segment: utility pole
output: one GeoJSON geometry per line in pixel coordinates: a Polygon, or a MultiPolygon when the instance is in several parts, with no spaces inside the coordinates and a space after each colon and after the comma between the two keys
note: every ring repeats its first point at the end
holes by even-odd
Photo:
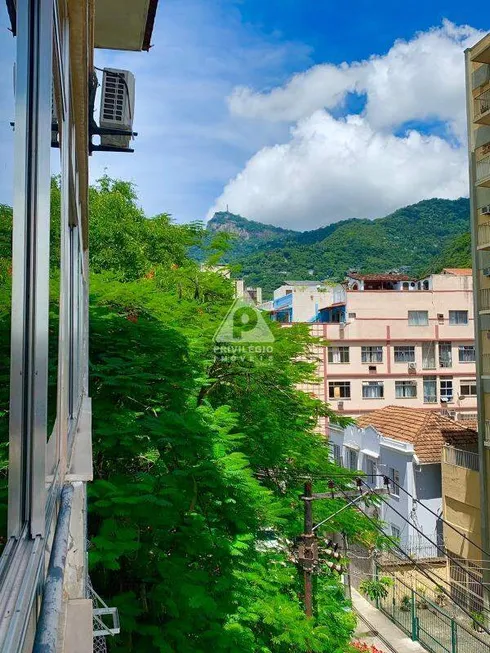
{"type": "Polygon", "coordinates": [[[315,553],[315,536],[313,532],[313,510],[312,483],[309,481],[304,484],[304,520],[303,551],[304,597],[305,613],[307,617],[313,617],[313,568],[315,553]]]}

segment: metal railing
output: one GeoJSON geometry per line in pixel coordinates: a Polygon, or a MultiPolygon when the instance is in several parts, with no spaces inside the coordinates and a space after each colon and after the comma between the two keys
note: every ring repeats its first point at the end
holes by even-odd
{"type": "Polygon", "coordinates": [[[477,453],[455,448],[448,445],[444,445],[443,450],[443,462],[456,466],[479,472],[479,457],[477,453]]]}
{"type": "Polygon", "coordinates": [[[490,420],[486,420],[485,423],[485,444],[490,443],[490,420]]]}
{"type": "MultiPolygon", "coordinates": [[[[468,617],[462,617],[459,613],[453,616],[451,606],[446,606],[447,600],[444,595],[419,585],[416,589],[403,582],[398,576],[393,578],[393,584],[387,596],[377,601],[375,606],[382,612],[414,641],[418,641],[426,650],[433,653],[490,653],[490,638],[485,634],[477,634],[474,625],[468,617]]],[[[386,576],[382,569],[378,569],[377,573],[381,576],[386,576]]]]}
{"type": "Polygon", "coordinates": [[[486,91],[475,98],[475,119],[477,119],[484,114],[490,111],[490,91],[486,91]]]}
{"type": "Polygon", "coordinates": [[[486,222],[478,225],[478,246],[482,247],[490,245],[490,222],[486,222]]]}
{"type": "Polygon", "coordinates": [[[490,155],[488,155],[476,162],[476,181],[477,183],[481,182],[489,177],[490,177],[490,155]]]}
{"type": "Polygon", "coordinates": [[[484,289],[480,289],[480,310],[490,310],[490,289],[486,288],[482,288],[484,289]]]}

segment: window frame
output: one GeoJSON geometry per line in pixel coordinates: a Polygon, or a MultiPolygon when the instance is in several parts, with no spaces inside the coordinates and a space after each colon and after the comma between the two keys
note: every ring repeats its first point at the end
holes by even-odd
{"type": "Polygon", "coordinates": [[[439,377],[439,392],[440,400],[447,399],[447,402],[452,402],[454,399],[454,382],[453,377],[439,377]],[[443,390],[443,384],[450,384],[451,390],[451,395],[448,395],[447,392],[448,386],[444,388],[444,393],[443,390]]]}
{"type": "Polygon", "coordinates": [[[426,404],[436,404],[438,397],[438,385],[437,381],[438,379],[436,375],[429,375],[423,377],[423,402],[426,404]],[[425,383],[430,382],[434,384],[435,395],[430,395],[426,394],[425,383]],[[434,401],[426,401],[426,397],[430,397],[434,397],[434,401]]]}
{"type": "Polygon", "coordinates": [[[463,397],[467,397],[469,398],[478,396],[477,395],[477,382],[476,378],[474,379],[464,379],[460,380],[460,396],[463,397]],[[463,392],[463,387],[465,387],[466,386],[469,388],[474,387],[474,393],[467,393],[463,392]]]}
{"type": "Polygon", "coordinates": [[[395,399],[413,399],[417,398],[417,392],[418,386],[417,381],[408,379],[401,380],[395,380],[395,399]],[[415,388],[415,394],[408,395],[404,394],[400,396],[396,393],[399,388],[404,388],[402,389],[411,388],[415,388]]]}
{"type": "Polygon", "coordinates": [[[451,326],[469,325],[469,311],[464,309],[458,309],[456,310],[449,310],[449,315],[448,324],[451,326]],[[457,314],[466,316],[464,321],[459,321],[459,319],[454,319],[459,315],[457,314]]]}
{"type": "Polygon", "coordinates": [[[476,362],[476,351],[474,343],[473,345],[458,345],[458,362],[464,364],[470,364],[476,362]],[[462,360],[461,354],[472,352],[473,356],[472,360],[462,360]]]}
{"type": "Polygon", "coordinates": [[[379,364],[383,363],[383,345],[368,345],[366,346],[361,346],[361,364],[379,364]]]}
{"type": "Polygon", "coordinates": [[[408,326],[429,326],[429,314],[427,310],[408,310],[408,317],[407,315],[408,322],[408,326]],[[422,322],[419,322],[417,317],[417,321],[414,321],[413,318],[416,314],[419,316],[424,315],[426,319],[422,322]]]}
{"type": "Polygon", "coordinates": [[[395,363],[412,363],[416,362],[416,358],[415,345],[395,345],[393,350],[394,360],[395,363]],[[407,350],[411,350],[412,355],[413,353],[413,358],[406,358],[407,350]],[[401,352],[401,350],[405,350],[403,359],[399,359],[398,357],[401,352]]]}
{"type": "Polygon", "coordinates": [[[389,473],[388,477],[392,482],[389,487],[390,495],[399,498],[400,494],[400,473],[398,469],[394,467],[389,467],[389,473]]]}
{"type": "Polygon", "coordinates": [[[438,361],[439,367],[444,369],[448,369],[453,367],[453,351],[452,353],[453,346],[451,341],[438,341],[438,361]],[[446,350],[449,354],[447,364],[443,361],[442,352],[446,350]]]}
{"type": "Polygon", "coordinates": [[[341,364],[350,364],[350,347],[341,345],[335,345],[333,346],[328,346],[327,351],[327,362],[334,365],[341,364]],[[334,354],[337,354],[340,360],[336,361],[334,359],[334,354]],[[341,360],[346,356],[346,360],[341,360]]]}
{"type": "Polygon", "coordinates": [[[351,400],[351,381],[328,381],[328,398],[331,400],[335,400],[339,401],[346,400],[351,400]],[[342,393],[339,397],[335,397],[334,394],[335,390],[333,388],[338,387],[344,390],[348,390],[348,395],[342,395],[342,393]]]}
{"type": "Polygon", "coordinates": [[[345,444],[345,468],[351,471],[359,471],[359,451],[345,444]],[[355,457],[355,468],[351,464],[355,457]]]}
{"type": "Polygon", "coordinates": [[[377,380],[375,381],[362,381],[362,388],[361,392],[363,400],[384,399],[384,381],[377,380]],[[365,388],[373,388],[372,387],[381,388],[381,394],[378,396],[369,397],[371,396],[365,396],[364,391],[365,388]]]}

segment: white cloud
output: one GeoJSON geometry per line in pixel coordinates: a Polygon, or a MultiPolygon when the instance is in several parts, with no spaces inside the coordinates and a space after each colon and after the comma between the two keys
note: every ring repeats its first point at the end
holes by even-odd
{"type": "Polygon", "coordinates": [[[374,218],[426,197],[458,198],[467,192],[467,176],[464,151],[435,136],[424,136],[412,129],[404,138],[373,130],[365,118],[353,115],[344,120],[336,120],[325,111],[318,111],[296,124],[288,143],[264,148],[249,160],[244,170],[227,185],[216,208],[229,205],[231,211],[265,222],[298,229],[312,229],[340,219],[355,217],[374,218]]]}
{"type": "Polygon", "coordinates": [[[417,34],[411,41],[397,41],[385,55],[374,55],[367,60],[338,66],[329,64],[319,65],[293,77],[283,86],[264,92],[256,92],[247,87],[237,87],[228,99],[231,114],[242,117],[274,122],[299,122],[291,128],[289,142],[262,149],[251,158],[240,173],[228,183],[208,215],[228,204],[231,210],[251,218],[300,229],[314,228],[343,218],[380,216],[398,207],[430,197],[454,198],[467,194],[465,130],[464,50],[484,35],[470,26],[456,26],[445,20],[441,27],[417,34]],[[328,112],[334,109],[341,113],[350,92],[365,94],[365,106],[359,115],[334,118],[328,112]],[[420,129],[399,134],[408,122],[420,129]],[[449,136],[450,144],[441,135],[445,130],[449,136]]]}

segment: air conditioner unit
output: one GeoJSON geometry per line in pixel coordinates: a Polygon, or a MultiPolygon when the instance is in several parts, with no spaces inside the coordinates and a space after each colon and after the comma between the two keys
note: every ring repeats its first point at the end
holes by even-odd
{"type": "MultiPolygon", "coordinates": [[[[103,72],[103,77],[100,116],[100,128],[125,131],[131,131],[133,123],[135,99],[135,78],[131,72],[124,70],[105,68],[103,72]]],[[[121,149],[128,149],[131,137],[127,135],[101,135],[101,145],[115,147],[121,149]]]]}
{"type": "Polygon", "coordinates": [[[412,362],[410,363],[408,363],[408,371],[409,373],[413,373],[416,372],[416,363],[412,362]]]}
{"type": "Polygon", "coordinates": [[[343,410],[344,408],[344,403],[343,401],[339,401],[338,403],[337,401],[337,409],[339,410],[343,410]]]}
{"type": "Polygon", "coordinates": [[[482,215],[490,215],[490,205],[486,205],[480,208],[482,215]]]}

